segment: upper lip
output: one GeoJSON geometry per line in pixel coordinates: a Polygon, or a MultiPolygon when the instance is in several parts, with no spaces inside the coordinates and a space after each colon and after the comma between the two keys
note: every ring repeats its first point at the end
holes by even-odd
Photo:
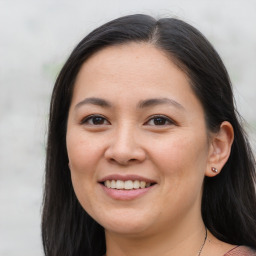
{"type": "Polygon", "coordinates": [[[125,175],[115,174],[111,174],[113,175],[109,175],[104,177],[97,182],[105,182],[107,180],[119,180],[126,181],[130,180],[134,181],[136,180],[140,181],[144,181],[148,183],[155,183],[157,182],[151,179],[147,178],[137,175],[129,174],[131,175],[125,175]]]}

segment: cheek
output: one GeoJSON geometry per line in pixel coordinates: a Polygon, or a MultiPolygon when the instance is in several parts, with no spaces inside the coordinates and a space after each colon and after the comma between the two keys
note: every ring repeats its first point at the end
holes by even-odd
{"type": "Polygon", "coordinates": [[[77,198],[77,199],[82,207],[89,215],[93,216],[94,203],[95,195],[93,191],[93,185],[87,175],[84,175],[84,173],[78,172],[74,170],[71,170],[71,179],[74,191],[77,198]]]}
{"type": "Polygon", "coordinates": [[[158,143],[154,143],[154,149],[155,155],[154,159],[155,163],[154,163],[162,173],[163,181],[168,185],[164,188],[169,190],[165,193],[175,193],[179,190],[182,195],[185,193],[191,193],[188,191],[194,191],[198,192],[201,188],[204,176],[205,169],[207,164],[207,152],[208,147],[207,146],[206,139],[194,136],[191,136],[191,134],[185,135],[184,134],[181,136],[176,136],[158,143]]]}
{"type": "MultiPolygon", "coordinates": [[[[205,162],[207,158],[207,147],[206,140],[201,137],[197,137],[189,135],[181,135],[183,136],[178,136],[167,138],[163,141],[159,141],[154,144],[154,150],[156,153],[158,159],[162,159],[163,166],[175,166],[179,167],[187,165],[191,165],[197,168],[201,162],[205,162]]],[[[171,169],[170,167],[170,171],[172,171],[171,169]]]]}
{"type": "Polygon", "coordinates": [[[76,172],[80,172],[86,174],[90,173],[92,171],[92,167],[95,166],[96,162],[98,159],[100,155],[101,150],[98,143],[90,138],[90,136],[86,136],[85,137],[84,132],[68,130],[66,139],[69,162],[72,171],[76,172]]]}
{"type": "Polygon", "coordinates": [[[93,214],[92,210],[93,208],[93,199],[95,196],[93,192],[93,189],[96,183],[95,170],[94,170],[96,158],[96,154],[92,147],[88,147],[88,142],[82,137],[80,133],[74,132],[70,133],[67,133],[67,139],[66,137],[67,144],[67,148],[69,160],[69,164],[71,175],[71,179],[74,191],[78,200],[83,208],[84,208],[89,215],[93,214]]]}
{"type": "Polygon", "coordinates": [[[162,214],[167,216],[171,215],[175,217],[181,216],[185,213],[191,211],[188,209],[199,209],[201,200],[201,191],[204,178],[204,169],[206,166],[207,157],[206,150],[207,150],[206,145],[202,139],[191,139],[191,136],[185,137],[184,136],[180,137],[176,136],[175,139],[165,140],[165,143],[156,143],[154,148],[155,152],[155,165],[161,174],[163,187],[162,188],[162,195],[164,195],[159,201],[160,206],[164,204],[165,210],[162,214]]]}
{"type": "Polygon", "coordinates": [[[84,203],[87,199],[87,198],[90,193],[93,183],[96,179],[94,170],[97,157],[95,146],[90,145],[89,140],[84,138],[83,134],[81,132],[70,129],[67,132],[66,140],[68,156],[72,182],[74,189],[79,201],[84,203]],[[85,197],[82,195],[88,195],[85,197]]]}

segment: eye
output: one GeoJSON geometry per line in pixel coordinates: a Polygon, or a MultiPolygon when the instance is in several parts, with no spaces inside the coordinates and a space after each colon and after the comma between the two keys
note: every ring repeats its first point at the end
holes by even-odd
{"type": "Polygon", "coordinates": [[[169,118],[165,116],[163,116],[157,115],[159,116],[154,116],[149,119],[145,124],[145,125],[156,126],[162,126],[171,125],[175,124],[175,122],[169,118]]]}
{"type": "Polygon", "coordinates": [[[81,121],[81,124],[96,125],[108,125],[110,124],[105,117],[104,117],[100,115],[91,115],[85,118],[81,121]]]}

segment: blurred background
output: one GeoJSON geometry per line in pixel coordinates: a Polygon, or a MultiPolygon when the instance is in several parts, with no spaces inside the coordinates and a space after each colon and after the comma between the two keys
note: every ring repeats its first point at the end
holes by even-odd
{"type": "Polygon", "coordinates": [[[256,47],[256,0],[149,0],[145,1],[133,0],[126,1],[118,0],[76,0],[72,1],[64,0],[0,0],[0,146],[0,256],[28,256],[43,255],[40,233],[40,223],[46,136],[49,103],[52,88],[58,72],[73,48],[88,32],[109,20],[124,15],[138,13],[150,14],[156,17],[178,17],[190,23],[203,32],[215,47],[221,56],[230,74],[233,85],[238,108],[245,120],[244,124],[248,133],[255,152],[256,152],[256,47]]]}

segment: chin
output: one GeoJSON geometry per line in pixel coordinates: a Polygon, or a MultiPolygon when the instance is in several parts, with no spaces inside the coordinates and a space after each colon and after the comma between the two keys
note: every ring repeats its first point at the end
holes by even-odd
{"type": "Polygon", "coordinates": [[[98,222],[104,227],[106,231],[127,235],[137,235],[144,232],[149,229],[149,228],[152,224],[152,219],[145,216],[147,214],[133,214],[129,213],[127,209],[125,212],[124,210],[122,214],[119,210],[119,214],[110,214],[107,216],[99,218],[98,222]]]}
{"type": "Polygon", "coordinates": [[[129,221],[129,223],[125,223],[120,221],[120,222],[113,223],[109,223],[104,226],[105,230],[113,233],[117,233],[123,235],[133,236],[137,236],[143,233],[147,230],[147,226],[142,224],[142,223],[131,224],[129,221]]]}

